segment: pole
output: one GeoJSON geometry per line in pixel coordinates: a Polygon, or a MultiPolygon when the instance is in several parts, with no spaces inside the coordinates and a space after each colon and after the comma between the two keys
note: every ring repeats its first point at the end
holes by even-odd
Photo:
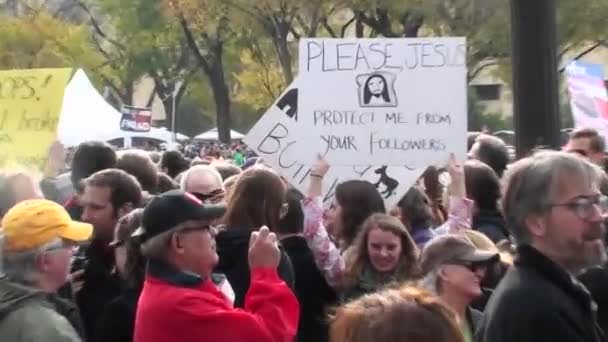
{"type": "Polygon", "coordinates": [[[559,135],[560,123],[558,97],[558,90],[556,16],[556,0],[511,0],[511,16],[513,72],[514,118],[516,149],[518,158],[528,154],[531,149],[540,145],[552,148],[559,148],[559,135]]]}
{"type": "Polygon", "coordinates": [[[175,91],[172,97],[172,130],[173,142],[176,143],[177,143],[176,121],[176,100],[175,91]]]}

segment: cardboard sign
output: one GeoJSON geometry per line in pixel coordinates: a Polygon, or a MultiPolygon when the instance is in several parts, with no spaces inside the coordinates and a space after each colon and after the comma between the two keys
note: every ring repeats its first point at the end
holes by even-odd
{"type": "Polygon", "coordinates": [[[56,129],[62,105],[64,89],[72,74],[72,69],[32,69],[30,70],[16,70],[0,71],[0,168],[17,165],[29,168],[42,168],[46,162],[49,147],[56,137],[56,129]]]}
{"type": "MultiPolygon", "coordinates": [[[[251,149],[282,175],[296,188],[306,195],[309,186],[310,164],[302,161],[296,151],[311,145],[306,140],[300,140],[294,133],[298,128],[298,120],[297,100],[299,91],[297,86],[302,83],[297,79],[289,87],[248,133],[243,140],[251,149]]],[[[387,208],[392,208],[418,179],[426,168],[412,169],[405,166],[371,165],[362,165],[360,166],[332,166],[324,179],[323,200],[326,206],[330,205],[334,199],[336,186],[340,183],[348,180],[359,179],[368,181],[375,185],[384,198],[387,208]]]]}
{"type": "Polygon", "coordinates": [[[301,144],[292,152],[306,163],[311,163],[319,152],[333,165],[407,165],[412,169],[447,160],[450,153],[455,153],[457,158],[465,158],[466,151],[467,113],[466,46],[464,38],[445,38],[411,39],[300,39],[298,117],[296,134],[299,140],[305,140],[308,144],[301,144]]]}
{"type": "Polygon", "coordinates": [[[124,131],[139,132],[149,132],[151,128],[152,113],[150,108],[145,108],[135,107],[123,105],[121,111],[120,129],[124,131]]]}
{"type": "Polygon", "coordinates": [[[589,64],[575,61],[566,68],[568,89],[570,96],[570,102],[575,128],[594,128],[608,140],[608,93],[604,81],[604,77],[601,65],[589,64]]]}

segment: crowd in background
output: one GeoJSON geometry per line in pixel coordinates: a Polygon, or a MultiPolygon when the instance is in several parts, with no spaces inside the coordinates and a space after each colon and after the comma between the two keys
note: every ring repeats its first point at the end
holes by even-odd
{"type": "Polygon", "coordinates": [[[350,180],[339,183],[330,202],[323,199],[324,178],[331,166],[321,158],[311,167],[308,190],[302,194],[240,144],[227,147],[186,145],[182,151],[116,150],[102,141],[82,143],[65,162],[66,152],[57,144],[52,147],[44,177],[39,181],[23,171],[0,174],[0,211],[2,239],[3,276],[0,280],[0,341],[281,341],[320,342],[398,341],[604,341],[608,325],[608,302],[604,222],[608,207],[603,138],[593,129],[574,130],[563,152],[539,150],[515,162],[503,140],[485,134],[469,138],[469,160],[459,162],[452,157],[444,168],[430,167],[393,208],[387,208],[377,186],[366,181],[350,180]]]}

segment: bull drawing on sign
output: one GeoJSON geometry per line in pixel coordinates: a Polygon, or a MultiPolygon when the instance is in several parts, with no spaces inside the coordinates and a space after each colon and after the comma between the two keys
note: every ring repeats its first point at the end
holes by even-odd
{"type": "Polygon", "coordinates": [[[380,194],[384,195],[386,199],[394,195],[395,191],[399,184],[397,180],[388,176],[386,172],[387,170],[387,166],[383,166],[375,170],[375,174],[379,174],[380,176],[379,180],[375,184],[375,186],[378,190],[381,184],[382,184],[387,188],[380,194]]]}
{"type": "Polygon", "coordinates": [[[278,101],[276,105],[283,111],[284,111],[287,116],[297,121],[298,117],[298,88],[292,88],[284,94],[284,96],[280,99],[278,101]]]}

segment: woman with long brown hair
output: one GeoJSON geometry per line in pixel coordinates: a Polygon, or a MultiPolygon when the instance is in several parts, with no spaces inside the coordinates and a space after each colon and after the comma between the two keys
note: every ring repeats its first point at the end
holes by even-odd
{"type": "Polygon", "coordinates": [[[406,228],[397,218],[384,214],[374,214],[367,219],[350,249],[345,252],[346,266],[343,285],[345,289],[342,299],[347,300],[358,297],[364,294],[376,291],[389,284],[402,282],[417,277],[419,273],[418,260],[419,252],[406,228]]]}
{"type": "MultiPolygon", "coordinates": [[[[235,293],[235,307],[243,307],[245,294],[250,284],[250,272],[248,262],[248,254],[250,237],[251,233],[264,226],[268,227],[272,232],[276,232],[279,225],[280,218],[287,213],[286,193],[287,189],[286,185],[274,171],[262,165],[257,165],[241,173],[227,200],[227,211],[223,220],[224,226],[218,234],[216,238],[219,261],[216,272],[225,274],[235,293]]],[[[293,269],[288,256],[282,251],[281,259],[278,269],[279,276],[289,285],[293,287],[294,280],[293,269]]]]}
{"type": "Polygon", "coordinates": [[[325,277],[329,285],[338,290],[343,289],[343,279],[345,268],[345,262],[342,254],[351,246],[366,219],[374,213],[385,213],[386,209],[382,197],[373,184],[359,180],[351,180],[338,184],[335,191],[335,200],[331,208],[333,220],[332,224],[335,238],[332,242],[323,221],[324,211],[322,203],[322,197],[323,178],[329,170],[329,165],[320,157],[311,169],[308,196],[302,201],[305,216],[304,231],[304,236],[313,253],[317,265],[325,277]]]}
{"type": "Polygon", "coordinates": [[[400,289],[390,289],[367,295],[343,305],[336,312],[331,321],[330,334],[330,342],[392,342],[396,341],[405,342],[464,342],[463,336],[458,327],[455,316],[450,309],[437,298],[423,290],[411,287],[405,287],[400,289]]]}

